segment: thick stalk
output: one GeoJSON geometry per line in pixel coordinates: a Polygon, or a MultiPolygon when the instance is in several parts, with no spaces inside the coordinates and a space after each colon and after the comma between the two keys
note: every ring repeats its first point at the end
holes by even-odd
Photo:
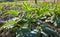
{"type": "Polygon", "coordinates": [[[37,0],[35,0],[35,4],[37,4],[37,0]]]}

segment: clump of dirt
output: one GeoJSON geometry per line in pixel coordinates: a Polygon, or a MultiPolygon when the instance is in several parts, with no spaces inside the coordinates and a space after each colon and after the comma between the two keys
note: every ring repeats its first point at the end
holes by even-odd
{"type": "Polygon", "coordinates": [[[0,30],[0,37],[16,37],[16,34],[15,33],[11,31],[7,31],[7,32],[3,30],[0,30]]]}

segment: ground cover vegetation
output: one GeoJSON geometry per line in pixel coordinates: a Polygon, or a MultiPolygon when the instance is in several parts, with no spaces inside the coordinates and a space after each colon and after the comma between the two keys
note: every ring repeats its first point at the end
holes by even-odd
{"type": "Polygon", "coordinates": [[[42,2],[36,4],[32,3],[25,2],[21,3],[17,2],[5,2],[7,3],[4,2],[2,3],[0,3],[0,37],[60,37],[59,34],[60,36],[60,29],[59,31],[60,25],[60,4],[54,3],[56,4],[52,3],[48,3],[42,2]]]}

